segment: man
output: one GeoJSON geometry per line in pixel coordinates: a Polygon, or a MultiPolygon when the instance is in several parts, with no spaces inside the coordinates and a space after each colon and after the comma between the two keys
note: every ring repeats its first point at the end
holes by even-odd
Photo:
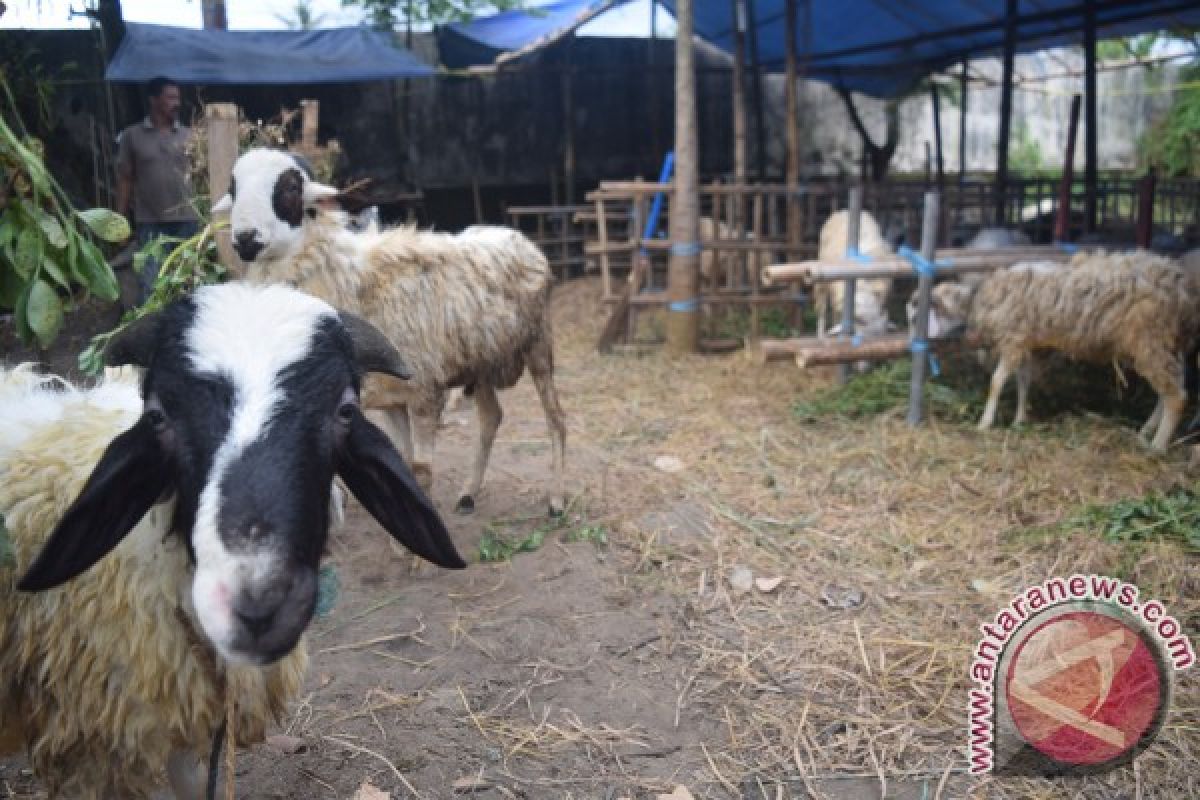
{"type": "MultiPolygon", "coordinates": [[[[191,237],[198,229],[197,216],[192,204],[193,195],[189,182],[186,148],[192,130],[178,122],[181,98],[179,85],[165,77],[156,77],[146,85],[148,114],[141,122],[127,127],[118,138],[116,210],[128,218],[132,207],[139,249],[160,236],[183,238],[191,237]]],[[[139,280],[139,302],[145,302],[153,289],[159,266],[156,260],[147,257],[139,280]]]]}

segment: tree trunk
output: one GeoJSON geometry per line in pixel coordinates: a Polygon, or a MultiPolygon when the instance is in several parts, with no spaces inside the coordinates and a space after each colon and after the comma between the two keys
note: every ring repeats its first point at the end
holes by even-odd
{"type": "Polygon", "coordinates": [[[897,100],[888,99],[885,106],[886,126],[885,143],[881,146],[875,144],[862,121],[850,92],[838,86],[837,91],[845,106],[853,124],[861,138],[870,164],[871,178],[874,182],[880,182],[886,178],[889,165],[898,145],[899,137],[899,104],[897,100]]]}

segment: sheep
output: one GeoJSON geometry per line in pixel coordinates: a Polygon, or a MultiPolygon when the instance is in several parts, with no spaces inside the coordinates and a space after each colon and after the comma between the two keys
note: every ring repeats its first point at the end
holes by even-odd
{"type": "Polygon", "coordinates": [[[951,282],[935,287],[935,310],[978,334],[998,358],[979,429],[989,429],[994,422],[999,396],[1009,376],[1016,370],[1018,381],[1018,404],[1014,425],[1026,420],[1030,380],[1030,357],[1035,349],[1056,349],[1076,358],[1102,362],[1126,358],[1159,394],[1159,405],[1140,431],[1143,438],[1156,428],[1152,443],[1154,450],[1166,451],[1187,401],[1183,388],[1183,352],[1200,331],[1197,284],[1173,261],[1144,251],[1125,253],[1080,253],[1067,265],[1051,262],[1024,263],[989,274],[977,288],[951,282]]]}
{"type": "MultiPolygon", "coordinates": [[[[855,331],[869,335],[878,335],[888,331],[887,302],[892,290],[892,281],[888,279],[856,280],[855,304],[855,331]]],[[[817,257],[819,261],[839,260],[846,257],[849,231],[849,211],[835,211],[820,230],[817,257]]],[[[813,291],[813,300],[817,310],[817,335],[824,338],[827,331],[826,309],[831,303],[835,319],[840,321],[845,291],[844,283],[840,281],[815,284],[813,291]]],[[[892,256],[892,250],[884,239],[876,221],[869,212],[863,211],[860,218],[858,252],[874,258],[892,256]]]]}
{"type": "Polygon", "coordinates": [[[564,511],[563,475],[566,426],[553,379],[552,335],[547,307],[553,277],[544,255],[521,233],[503,227],[473,226],[456,235],[400,227],[377,233],[350,233],[339,226],[326,209],[337,202],[338,190],[318,183],[290,153],[259,148],[245,152],[235,163],[230,190],[214,207],[214,213],[230,212],[235,247],[248,266],[247,278],[258,283],[286,283],[358,313],[375,324],[410,361],[414,378],[406,384],[384,379],[368,382],[364,404],[384,412],[385,425],[405,452],[422,487],[430,489],[436,429],[447,389],[463,386],[474,396],[479,428],[472,469],[458,497],[456,511],[472,513],[502,413],[495,391],[513,386],[528,367],[544,411],[551,437],[554,483],[549,502],[551,515],[564,511]]]}
{"type": "Polygon", "coordinates": [[[94,389],[76,389],[21,367],[0,374],[0,513],[12,541],[16,565],[0,566],[0,753],[24,747],[35,773],[53,796],[143,798],[162,786],[164,772],[177,797],[199,797],[198,763],[223,717],[226,691],[237,705],[232,727],[240,743],[256,742],[301,688],[306,659],[302,634],[313,616],[319,560],[325,548],[334,473],[395,538],[418,554],[446,568],[464,566],[437,514],[384,434],[365,420],[357,392],[364,370],[404,377],[408,371],[398,353],[369,325],[291,288],[212,285],[136,323],[115,339],[105,355],[110,364],[144,368],[141,391],[132,375],[112,376],[94,389]]]}

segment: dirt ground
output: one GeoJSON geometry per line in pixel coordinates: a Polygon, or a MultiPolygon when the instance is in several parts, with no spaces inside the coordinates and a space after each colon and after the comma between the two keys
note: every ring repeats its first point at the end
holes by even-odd
{"type": "MultiPolygon", "coordinates": [[[[600,356],[591,347],[605,314],[595,280],[560,286],[554,300],[559,386],[569,423],[566,482],[572,505],[561,522],[546,519],[544,495],[551,478],[549,439],[529,380],[500,397],[506,413],[474,515],[454,514],[455,489],[465,477],[474,427],[470,412],[449,412],[438,443],[435,497],[470,568],[454,573],[417,565],[354,503],[332,554],[340,585],[335,609],[315,623],[307,642],[312,658],[306,690],[278,732],[300,738],[302,751],[287,754],[267,743],[237,754],[239,798],[351,798],[365,781],[396,798],[654,798],[682,784],[698,799],[1015,797],[1176,798],[1200,796],[1200,669],[1177,675],[1173,709],[1155,745],[1133,767],[1100,776],[1049,780],[976,778],[965,775],[967,671],[980,626],[1015,592],[1055,574],[1118,573],[1164,603],[1194,640],[1200,627],[1200,559],[1172,543],[1113,545],[1087,529],[1036,534],[1088,503],[1131,497],[1187,479],[1186,452],[1155,458],[1121,424],[1084,415],[1041,420],[1027,430],[978,433],[969,425],[937,421],[914,434],[898,412],[861,420],[800,421],[792,410],[797,399],[830,384],[830,374],[752,364],[741,355],[668,360],[656,354],[600,356]],[[525,550],[499,562],[479,562],[501,542],[524,544],[525,550]],[[730,581],[740,567],[764,582],[743,594],[730,581]],[[655,466],[662,455],[678,459],[677,472],[655,466]]],[[[20,762],[0,762],[0,797],[37,797],[20,762]]]]}

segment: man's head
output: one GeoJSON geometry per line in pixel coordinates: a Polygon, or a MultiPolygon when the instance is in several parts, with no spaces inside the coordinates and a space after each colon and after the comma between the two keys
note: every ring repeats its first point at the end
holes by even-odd
{"type": "Polygon", "coordinates": [[[181,103],[181,94],[179,85],[170,79],[162,76],[150,80],[146,87],[146,94],[148,107],[152,116],[171,121],[177,121],[181,103]]]}

